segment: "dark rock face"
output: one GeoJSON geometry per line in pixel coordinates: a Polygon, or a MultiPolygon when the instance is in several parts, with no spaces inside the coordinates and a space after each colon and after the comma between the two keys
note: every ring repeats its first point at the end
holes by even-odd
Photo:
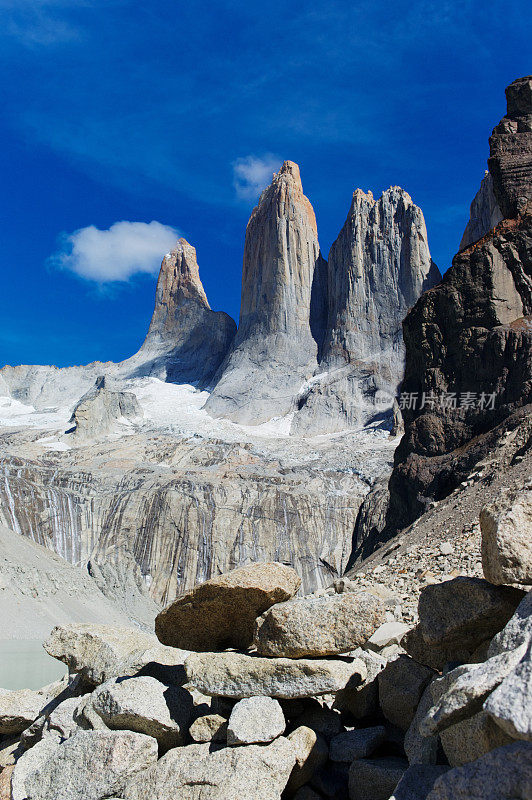
{"type": "Polygon", "coordinates": [[[488,162],[490,172],[493,178],[494,192],[504,217],[511,218],[522,212],[526,206],[532,199],[532,75],[515,80],[506,90],[507,106],[507,114],[494,129],[490,141],[490,158],[488,162]]]}
{"type": "Polygon", "coordinates": [[[200,279],[195,249],[184,239],[180,239],[174,249],[163,258],[157,286],[155,308],[146,338],[139,352],[122,365],[126,368],[132,368],[131,377],[154,376],[173,383],[188,383],[204,387],[208,385],[226,354],[236,331],[236,324],[227,314],[211,310],[200,279]]]}
{"type": "Polygon", "coordinates": [[[519,426],[532,412],[532,203],[532,170],[530,159],[532,139],[532,77],[513,82],[507,89],[508,113],[490,138],[491,156],[489,164],[498,205],[507,217],[475,243],[458,253],[441,283],[421,297],[403,323],[406,357],[405,377],[402,386],[402,398],[405,434],[395,454],[394,469],[389,483],[390,497],[386,528],[381,538],[387,538],[419,517],[432,501],[446,497],[466,478],[475,464],[489,453],[506,434],[519,426]]]}
{"type": "Polygon", "coordinates": [[[505,220],[478,243],[459,253],[440,284],[421,298],[403,323],[407,355],[405,377],[402,387],[404,403],[415,397],[417,408],[403,408],[406,432],[396,452],[394,469],[390,482],[390,504],[387,524],[393,531],[408,524],[425,511],[429,502],[446,496],[466,477],[473,465],[487,454],[497,440],[519,422],[519,413],[527,413],[525,407],[532,402],[532,215],[515,220],[505,220]]]}

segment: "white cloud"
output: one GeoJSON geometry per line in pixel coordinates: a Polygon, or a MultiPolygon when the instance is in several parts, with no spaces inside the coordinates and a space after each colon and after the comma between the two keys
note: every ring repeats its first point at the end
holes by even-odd
{"type": "Polygon", "coordinates": [[[234,184],[237,196],[241,199],[250,200],[254,200],[271,181],[273,173],[279,170],[282,163],[280,159],[272,154],[266,154],[261,157],[250,155],[245,157],[239,158],[233,162],[234,184]]]}
{"type": "Polygon", "coordinates": [[[164,254],[173,248],[179,235],[178,230],[155,221],[149,223],[141,222],[121,221],[115,223],[107,230],[101,230],[92,225],[80,229],[70,234],[63,234],[61,238],[61,249],[51,258],[54,264],[71,271],[86,279],[99,282],[126,281],[133,275],[139,273],[157,274],[164,254]]]}

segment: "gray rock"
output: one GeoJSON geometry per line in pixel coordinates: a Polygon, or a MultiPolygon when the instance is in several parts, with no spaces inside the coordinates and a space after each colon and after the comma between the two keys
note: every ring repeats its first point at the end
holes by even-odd
{"type": "Polygon", "coordinates": [[[359,683],[365,679],[367,672],[365,665],[360,659],[311,660],[307,659],[263,658],[231,652],[224,653],[195,653],[189,656],[185,664],[188,680],[195,688],[206,694],[235,698],[239,699],[261,695],[285,699],[307,697],[335,692],[345,687],[350,682],[359,683]]]}
{"type": "Polygon", "coordinates": [[[323,597],[297,599],[275,605],[256,621],[254,645],[260,655],[298,658],[308,656],[325,656],[345,653],[365,644],[369,638],[385,619],[386,610],[383,602],[378,598],[366,592],[337,594],[323,597]]]}
{"type": "MultiPolygon", "coordinates": [[[[131,732],[121,732],[81,731],[63,743],[52,742],[51,737],[43,739],[40,745],[48,750],[40,764],[28,771],[26,763],[21,766],[22,758],[16,765],[12,782],[18,786],[18,774],[20,768],[24,794],[16,794],[16,800],[81,800],[101,800],[105,796],[121,794],[129,778],[157,762],[157,742],[149,736],[131,732]]],[[[29,758],[35,748],[27,752],[29,758]]]]}
{"type": "Polygon", "coordinates": [[[390,800],[426,800],[427,796],[434,786],[437,779],[448,771],[449,767],[421,764],[416,764],[408,768],[397,786],[390,800]]]}
{"type": "Polygon", "coordinates": [[[503,493],[492,503],[481,510],[480,523],[482,538],[482,561],[484,577],[493,584],[532,584],[532,489],[529,485],[516,487],[503,493]]]}
{"type": "Polygon", "coordinates": [[[345,688],[337,692],[334,703],[334,707],[341,711],[347,711],[359,720],[370,717],[379,711],[378,694],[378,675],[387,665],[388,661],[376,653],[358,650],[352,654],[364,662],[367,672],[367,677],[365,681],[357,686],[353,681],[345,688]]]}
{"type": "Polygon", "coordinates": [[[351,730],[340,734],[334,737],[330,743],[330,759],[334,761],[351,763],[354,759],[366,758],[372,755],[375,751],[386,739],[386,730],[384,726],[375,726],[368,728],[351,730]]]}
{"type": "Polygon", "coordinates": [[[459,250],[465,249],[480,239],[501,221],[503,217],[493,191],[493,180],[490,173],[486,170],[485,175],[481,182],[480,187],[471,204],[470,211],[470,217],[460,243],[459,250]]]}
{"type": "Polygon", "coordinates": [[[207,714],[207,715],[199,717],[190,725],[189,734],[195,743],[218,742],[226,741],[227,735],[228,720],[219,714],[207,714]]]}
{"type": "Polygon", "coordinates": [[[484,703],[484,709],[503,731],[512,738],[532,741],[532,646],[529,647],[522,659],[491,694],[484,703]]]}
{"type": "Polygon", "coordinates": [[[402,759],[394,757],[387,758],[354,760],[349,770],[349,800],[389,800],[408,767],[408,762],[402,759]]]}
{"type": "Polygon", "coordinates": [[[475,761],[450,770],[435,781],[434,787],[428,795],[426,800],[526,800],[532,796],[532,744],[520,742],[493,750],[475,761]]]}
{"type": "Polygon", "coordinates": [[[31,747],[37,741],[46,735],[52,734],[57,738],[64,740],[75,734],[81,728],[77,719],[77,713],[81,702],[79,697],[72,697],[65,700],[53,708],[50,713],[40,716],[30,727],[26,729],[22,735],[21,740],[25,747],[31,747]]]}
{"type": "Polygon", "coordinates": [[[162,644],[198,651],[211,651],[228,647],[247,648],[253,640],[253,629],[256,618],[272,606],[292,597],[302,583],[294,570],[284,564],[263,562],[248,565],[236,569],[198,585],[191,591],[180,596],[156,617],[156,633],[162,644]]]}
{"type": "Polygon", "coordinates": [[[105,625],[96,625],[81,623],[55,627],[43,645],[48,653],[66,664],[71,672],[79,673],[83,678],[95,686],[115,677],[135,675],[148,664],[155,662],[167,665],[182,666],[189,652],[162,646],[155,636],[136,629],[119,628],[105,625]]]}
{"type": "Polygon", "coordinates": [[[497,587],[481,579],[469,577],[459,577],[452,580],[426,586],[420,593],[418,608],[421,633],[428,644],[453,646],[459,651],[464,647],[472,651],[485,640],[493,636],[503,628],[512,616],[524,595],[520,590],[508,587],[497,587]]]}
{"type": "Polygon", "coordinates": [[[152,677],[143,676],[131,678],[111,680],[101,685],[93,692],[91,700],[92,706],[108,728],[116,730],[128,730],[142,733],[155,738],[164,751],[182,744],[193,713],[193,702],[189,692],[179,687],[167,686],[152,677]]]}
{"type": "Polygon", "coordinates": [[[431,259],[423,214],[401,187],[390,187],[378,200],[358,189],[354,192],[351,206],[345,223],[330,251],[328,269],[328,304],[327,327],[317,374],[300,392],[297,399],[297,411],[292,426],[292,433],[308,435],[326,433],[354,427],[385,411],[391,416],[393,401],[403,375],[404,351],[401,326],[403,318],[422,293],[442,278],[431,259]]]}
{"type": "Polygon", "coordinates": [[[118,423],[125,419],[129,420],[140,419],[143,415],[142,410],[134,394],[130,392],[114,391],[108,387],[105,376],[100,376],[93,387],[79,400],[74,409],[70,421],[75,427],[74,434],[77,439],[97,439],[112,433],[118,423]]]}
{"type": "Polygon", "coordinates": [[[255,425],[289,412],[300,387],[313,373],[317,365],[318,340],[323,337],[326,297],[326,264],[320,254],[315,216],[311,204],[303,193],[298,165],[286,160],[269,187],[263,192],[248,222],[245,241],[240,322],[230,353],[220,368],[216,383],[205,407],[212,416],[225,417],[242,424],[255,425]]]}
{"type": "Polygon", "coordinates": [[[395,621],[393,622],[386,622],[380,625],[378,629],[371,635],[367,642],[367,647],[377,650],[381,650],[385,647],[391,644],[400,644],[403,637],[409,629],[409,625],[395,621]]]}
{"type": "Polygon", "coordinates": [[[296,761],[286,788],[288,792],[292,792],[310,781],[314,773],[327,762],[329,750],[326,741],[312,729],[304,725],[300,725],[287,737],[295,751],[296,761]]]}
{"type": "Polygon", "coordinates": [[[277,700],[270,697],[258,696],[240,700],[234,707],[229,718],[227,730],[227,744],[232,745],[245,745],[259,743],[268,743],[284,733],[286,724],[283,712],[277,700]]]}
{"type": "Polygon", "coordinates": [[[0,735],[11,735],[20,733],[31,725],[41,714],[44,708],[52,701],[53,697],[41,691],[36,691],[25,689],[12,691],[0,689],[0,735]]]}
{"type": "Polygon", "coordinates": [[[461,666],[439,679],[434,680],[431,687],[435,704],[420,725],[420,731],[427,735],[431,735],[465,719],[480,711],[485,700],[492,691],[497,687],[519,662],[526,651],[524,644],[515,650],[492,657],[482,664],[461,666]]]}
{"type": "Polygon", "coordinates": [[[415,713],[425,689],[435,673],[427,667],[418,663],[409,657],[401,654],[397,659],[389,662],[385,669],[380,672],[378,677],[380,706],[386,719],[404,731],[408,730],[414,718],[415,713]]]}
{"type": "Polygon", "coordinates": [[[299,726],[306,726],[322,736],[328,741],[342,731],[343,727],[341,715],[338,710],[330,708],[326,706],[322,706],[316,701],[315,705],[306,709],[301,715],[297,717],[296,722],[299,726]]]}
{"type": "Polygon", "coordinates": [[[410,764],[413,765],[421,764],[426,765],[434,765],[437,761],[439,739],[437,735],[424,735],[420,729],[421,722],[425,719],[434,702],[431,689],[433,685],[429,683],[424,692],[418,705],[413,719],[408,729],[405,734],[404,743],[404,750],[410,764]]]}
{"type": "Polygon", "coordinates": [[[8,800],[25,800],[29,797],[35,780],[35,776],[42,767],[45,767],[49,759],[55,757],[62,740],[58,735],[51,735],[43,738],[35,744],[18,758],[11,777],[11,796],[8,800]]]}
{"type": "Polygon", "coordinates": [[[166,254],[162,262],[157,285],[155,307],[146,338],[139,352],[121,366],[132,377],[152,376],[172,383],[188,383],[202,387],[208,386],[227,353],[236,332],[236,324],[226,313],[211,311],[200,277],[195,248],[181,237],[171,252],[166,254]]]}
{"type": "Polygon", "coordinates": [[[440,735],[442,747],[449,763],[452,767],[461,766],[478,758],[499,747],[512,743],[513,739],[504,732],[490,717],[485,711],[481,711],[476,714],[462,721],[443,730],[440,735]]]}
{"type": "Polygon", "coordinates": [[[488,657],[492,657],[507,651],[515,650],[522,645],[528,646],[532,639],[532,590],[528,592],[519,605],[515,613],[502,631],[493,638],[488,650],[488,657]]]}
{"type": "Polygon", "coordinates": [[[270,800],[280,800],[281,793],[285,787],[295,762],[294,748],[286,738],[280,737],[270,744],[212,750],[209,744],[196,744],[171,750],[153,767],[141,773],[129,783],[124,794],[125,800],[167,800],[171,796],[184,800],[270,800]]]}

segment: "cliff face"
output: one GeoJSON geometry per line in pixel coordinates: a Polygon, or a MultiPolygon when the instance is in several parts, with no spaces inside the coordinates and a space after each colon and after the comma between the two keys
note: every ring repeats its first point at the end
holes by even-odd
{"type": "Polygon", "coordinates": [[[174,249],[163,258],[157,286],[155,308],[146,339],[139,352],[131,361],[133,366],[138,361],[138,367],[132,369],[132,376],[153,376],[176,383],[189,383],[204,386],[210,382],[228,350],[236,331],[236,324],[227,314],[211,310],[200,278],[195,249],[184,239],[180,239],[174,249]]]}
{"type": "Polygon", "coordinates": [[[345,223],[329,254],[328,267],[328,304],[327,323],[318,371],[319,375],[299,397],[299,410],[292,427],[293,433],[323,433],[357,426],[390,410],[404,371],[404,351],[401,324],[405,315],[422,293],[440,280],[441,276],[430,256],[423,213],[400,187],[391,187],[376,201],[371,193],[356,191],[345,223]]]}
{"type": "MultiPolygon", "coordinates": [[[[531,413],[532,393],[532,208],[517,199],[529,197],[532,184],[524,180],[525,170],[515,171],[518,134],[497,134],[497,156],[489,161],[496,195],[501,208],[513,216],[502,221],[479,241],[459,253],[441,283],[421,298],[405,320],[406,368],[403,385],[405,434],[396,452],[394,469],[390,482],[390,505],[387,525],[390,533],[410,523],[424,511],[431,500],[444,498],[468,475],[473,465],[489,453],[497,441],[531,413]],[[416,407],[409,407],[415,397],[416,407]]],[[[507,89],[509,119],[514,120],[516,112],[515,87],[521,103],[518,108],[522,119],[532,113],[532,95],[525,92],[522,80],[507,89]]]]}
{"type": "Polygon", "coordinates": [[[523,211],[532,198],[532,76],[528,76],[516,80],[506,88],[507,114],[494,129],[489,141],[490,147],[489,169],[493,179],[495,196],[504,217],[510,218],[523,211]]]}
{"type": "Polygon", "coordinates": [[[480,187],[471,204],[470,211],[470,217],[460,243],[459,250],[464,249],[479,240],[502,220],[503,216],[498,205],[493,189],[493,180],[488,170],[483,178],[480,187]]]}
{"type": "Polygon", "coordinates": [[[240,323],[231,351],[220,369],[218,379],[206,407],[211,415],[226,418],[245,424],[257,424],[290,411],[296,394],[301,385],[314,372],[321,337],[324,329],[325,303],[323,292],[326,265],[320,254],[315,216],[310,202],[303,192],[298,166],[287,160],[261,196],[247,226],[244,253],[240,323]]]}

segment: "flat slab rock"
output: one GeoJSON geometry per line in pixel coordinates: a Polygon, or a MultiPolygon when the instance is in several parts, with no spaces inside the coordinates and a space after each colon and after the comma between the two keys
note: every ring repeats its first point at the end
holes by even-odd
{"type": "Polygon", "coordinates": [[[181,800],[279,800],[296,760],[293,748],[287,738],[281,737],[268,745],[250,745],[246,747],[226,747],[215,751],[210,744],[196,744],[171,750],[153,767],[141,773],[129,783],[123,795],[126,800],[168,800],[175,797],[181,800]]]}
{"type": "Polygon", "coordinates": [[[0,735],[9,735],[21,733],[25,729],[39,716],[43,709],[53,698],[44,693],[27,689],[11,691],[0,689],[0,735]]]}
{"type": "Polygon", "coordinates": [[[362,659],[310,659],[266,658],[230,652],[224,653],[192,653],[185,662],[185,669],[189,683],[204,694],[238,699],[262,695],[286,699],[308,697],[335,692],[346,687],[348,683],[358,684],[367,678],[367,669],[362,659]]]}
{"type": "Polygon", "coordinates": [[[296,658],[335,655],[351,651],[364,644],[386,619],[386,607],[380,599],[366,592],[338,594],[331,596],[296,599],[273,606],[257,620],[253,642],[259,654],[267,656],[276,656],[296,658]]]}
{"type": "Polygon", "coordinates": [[[200,584],[173,602],[157,616],[155,628],[157,636],[162,643],[169,646],[203,652],[233,647],[243,649],[247,648],[253,640],[254,620],[274,604],[287,600],[296,593],[302,582],[294,570],[283,564],[275,562],[267,562],[244,566],[200,584]]]}
{"type": "Polygon", "coordinates": [[[86,680],[94,685],[98,685],[118,676],[133,676],[148,664],[155,663],[169,667],[182,665],[189,652],[163,646],[153,634],[149,634],[137,629],[121,628],[113,626],[82,623],[75,623],[54,628],[43,646],[50,655],[66,664],[71,672],[78,673],[86,680]]]}

